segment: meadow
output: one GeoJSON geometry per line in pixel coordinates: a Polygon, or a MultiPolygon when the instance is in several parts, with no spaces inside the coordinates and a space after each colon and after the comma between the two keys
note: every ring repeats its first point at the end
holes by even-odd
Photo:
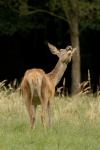
{"type": "Polygon", "coordinates": [[[19,91],[15,90],[15,91],[12,89],[0,88],[0,150],[100,150],[100,97],[95,98],[90,95],[91,96],[85,96],[87,95],[82,96],[64,97],[55,97],[54,101],[53,110],[54,110],[53,115],[53,122],[52,126],[47,128],[43,128],[40,117],[41,109],[40,105],[39,107],[38,105],[37,114],[36,126],[35,130],[31,130],[29,124],[29,120],[27,112],[23,101],[19,91]]]}

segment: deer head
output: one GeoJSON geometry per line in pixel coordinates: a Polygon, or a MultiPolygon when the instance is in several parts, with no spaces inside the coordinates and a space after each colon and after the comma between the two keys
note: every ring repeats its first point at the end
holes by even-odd
{"type": "Polygon", "coordinates": [[[61,63],[65,63],[66,64],[70,62],[73,55],[76,50],[76,48],[72,48],[72,46],[68,46],[64,49],[62,49],[58,50],[55,46],[49,43],[48,42],[48,46],[52,54],[57,55],[59,59],[59,60],[61,63]]]}

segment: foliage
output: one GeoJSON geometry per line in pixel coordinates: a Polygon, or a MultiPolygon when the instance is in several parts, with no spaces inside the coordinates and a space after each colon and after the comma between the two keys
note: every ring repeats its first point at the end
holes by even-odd
{"type": "Polygon", "coordinates": [[[89,2],[85,2],[85,3],[81,1],[80,4],[80,10],[79,8],[80,12],[79,14],[80,16],[80,24],[83,28],[83,29],[87,27],[95,30],[100,30],[100,5],[99,4],[95,2],[91,3],[89,2]]]}
{"type": "Polygon", "coordinates": [[[25,2],[20,0],[19,1],[17,0],[13,1],[11,0],[5,1],[7,0],[2,1],[2,0],[0,2],[0,35],[12,35],[17,32],[23,32],[25,33],[30,32],[31,29],[36,28],[40,28],[40,26],[43,27],[43,25],[41,24],[38,25],[37,22],[37,16],[35,17],[34,15],[34,17],[31,15],[26,16],[28,15],[26,15],[28,11],[26,8],[26,6],[27,6],[25,2]]]}
{"type": "Polygon", "coordinates": [[[58,0],[53,0],[45,1],[47,0],[42,1],[38,0],[39,1],[33,0],[35,1],[27,0],[0,0],[0,34],[9,34],[11,35],[15,33],[16,32],[26,32],[31,30],[32,29],[37,28],[37,24],[39,28],[43,28],[41,27],[47,28],[46,23],[47,25],[48,19],[44,17],[46,17],[46,14],[56,17],[59,19],[61,19],[67,22],[71,17],[72,14],[78,13],[79,16],[80,28],[83,29],[88,27],[93,29],[100,30],[100,9],[99,0],[92,2],[92,3],[88,1],[77,0],[77,4],[73,5],[76,11],[74,13],[72,10],[70,6],[70,1],[62,0],[56,1],[58,0]],[[39,20],[45,20],[44,22],[40,22],[39,20]]]}
{"type": "Polygon", "coordinates": [[[30,17],[22,17],[18,15],[18,14],[13,11],[9,9],[3,8],[1,8],[0,11],[0,33],[1,35],[5,34],[10,35],[14,34],[16,32],[21,31],[19,30],[25,31],[30,29],[31,27],[32,29],[32,22],[30,22],[30,17]]]}

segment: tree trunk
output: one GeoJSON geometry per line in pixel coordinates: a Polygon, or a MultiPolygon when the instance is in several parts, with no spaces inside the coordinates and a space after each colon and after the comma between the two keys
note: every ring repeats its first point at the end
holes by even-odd
{"type": "Polygon", "coordinates": [[[73,16],[70,20],[70,25],[69,23],[70,29],[70,34],[72,47],[76,47],[77,49],[78,50],[74,53],[72,61],[72,94],[75,94],[79,92],[80,78],[80,57],[79,42],[79,32],[78,25],[78,21],[77,17],[73,16]]]}

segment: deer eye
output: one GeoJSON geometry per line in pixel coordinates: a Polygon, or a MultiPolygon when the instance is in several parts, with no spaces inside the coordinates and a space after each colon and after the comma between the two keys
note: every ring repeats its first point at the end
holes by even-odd
{"type": "Polygon", "coordinates": [[[67,46],[66,49],[68,52],[69,50],[72,51],[72,47],[71,46],[67,46]]]}

